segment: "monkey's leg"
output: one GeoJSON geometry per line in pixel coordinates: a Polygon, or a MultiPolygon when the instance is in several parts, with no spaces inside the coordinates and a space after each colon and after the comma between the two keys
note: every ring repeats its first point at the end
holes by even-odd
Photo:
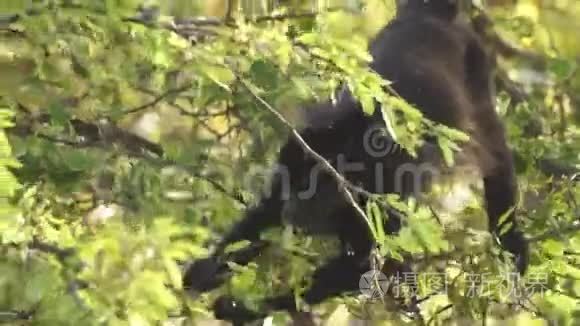
{"type": "Polygon", "coordinates": [[[483,179],[484,183],[486,204],[489,221],[489,228],[491,233],[498,235],[502,246],[508,251],[514,255],[515,264],[518,270],[521,274],[525,273],[528,263],[529,250],[527,241],[522,232],[518,228],[515,212],[517,186],[513,164],[513,159],[506,145],[502,155],[498,158],[499,166],[494,169],[483,179]],[[500,218],[506,214],[507,215],[500,224],[500,218]]]}

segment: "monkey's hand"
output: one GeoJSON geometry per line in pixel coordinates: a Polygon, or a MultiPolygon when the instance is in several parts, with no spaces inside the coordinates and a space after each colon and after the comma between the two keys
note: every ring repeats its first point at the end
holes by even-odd
{"type": "Polygon", "coordinates": [[[524,275],[528,266],[529,258],[529,245],[527,240],[522,232],[514,229],[512,229],[507,232],[499,237],[500,242],[503,248],[513,254],[514,263],[518,271],[522,275],[524,275]]]}
{"type": "Polygon", "coordinates": [[[234,325],[240,325],[261,319],[266,317],[266,315],[255,312],[247,308],[244,304],[232,297],[228,296],[221,296],[214,302],[213,307],[214,314],[215,318],[219,320],[230,321],[234,325]]]}
{"type": "Polygon", "coordinates": [[[188,267],[183,279],[183,285],[186,290],[194,290],[198,292],[206,292],[217,288],[225,282],[231,270],[226,262],[232,262],[239,265],[246,265],[252,260],[261,254],[261,253],[270,243],[266,241],[256,241],[248,246],[226,254],[219,250],[213,255],[207,258],[197,260],[188,267]]]}
{"type": "Polygon", "coordinates": [[[222,285],[226,279],[226,275],[229,269],[226,263],[219,261],[218,257],[212,256],[207,258],[198,260],[196,261],[188,267],[183,278],[183,285],[186,290],[194,290],[198,292],[206,292],[214,289],[222,285]]]}

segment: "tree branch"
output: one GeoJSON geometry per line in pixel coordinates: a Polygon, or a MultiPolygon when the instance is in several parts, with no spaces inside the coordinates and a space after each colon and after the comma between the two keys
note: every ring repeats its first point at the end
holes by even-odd
{"type": "Polygon", "coordinates": [[[530,242],[538,242],[553,238],[558,238],[568,234],[573,234],[580,231],[580,221],[575,221],[577,222],[572,223],[572,225],[561,228],[548,231],[542,234],[536,236],[529,239],[530,242]]]}
{"type": "Polygon", "coordinates": [[[444,312],[452,308],[453,308],[453,304],[448,304],[439,309],[433,314],[427,322],[426,324],[427,326],[431,325],[431,323],[435,322],[437,317],[444,312]]]}
{"type": "Polygon", "coordinates": [[[174,95],[184,92],[190,89],[192,86],[190,83],[185,85],[167,90],[161,94],[156,96],[153,100],[149,102],[131,109],[124,111],[123,110],[123,114],[129,114],[136,113],[156,105],[168,97],[174,95]]]}
{"type": "Polygon", "coordinates": [[[346,7],[333,7],[327,8],[323,11],[316,11],[296,12],[292,12],[277,14],[259,16],[251,20],[257,23],[271,21],[280,21],[298,19],[311,18],[315,18],[323,13],[326,13],[342,11],[354,14],[359,14],[356,11],[346,7]]]}
{"type": "Polygon", "coordinates": [[[59,261],[64,262],[67,258],[71,256],[75,253],[74,249],[70,248],[64,249],[48,243],[39,240],[35,238],[28,246],[29,249],[37,250],[43,252],[54,255],[59,261]]]}
{"type": "Polygon", "coordinates": [[[162,146],[135,135],[108,122],[104,123],[90,123],[77,119],[70,120],[70,123],[77,134],[84,139],[78,141],[63,139],[37,132],[30,125],[32,121],[40,122],[49,121],[49,115],[42,115],[37,118],[29,118],[26,125],[17,125],[6,130],[10,133],[19,137],[37,137],[53,143],[57,143],[76,148],[97,147],[108,147],[115,143],[123,145],[127,155],[146,160],[159,166],[176,166],[183,169],[194,177],[203,180],[207,182],[218,191],[247,207],[248,204],[241,194],[228,191],[225,187],[218,182],[208,177],[201,174],[195,169],[177,163],[171,160],[164,158],[164,151],[162,146]],[[151,155],[146,155],[146,151],[156,154],[157,158],[151,155]]]}
{"type": "Polygon", "coordinates": [[[540,171],[549,176],[559,177],[566,176],[570,177],[580,173],[580,169],[573,166],[567,165],[554,159],[543,158],[536,160],[537,165],[540,171]]]}
{"type": "Polygon", "coordinates": [[[91,147],[97,147],[101,145],[121,144],[130,151],[149,151],[159,156],[163,156],[163,150],[160,145],[149,141],[117,126],[107,121],[101,121],[94,123],[90,123],[77,119],[71,119],[69,122],[75,132],[81,139],[75,140],[55,137],[38,131],[34,129],[33,124],[38,123],[42,124],[51,120],[48,114],[43,114],[37,117],[30,117],[23,123],[7,129],[8,132],[19,137],[25,137],[32,136],[44,139],[51,142],[78,148],[91,147]]]}
{"type": "Polygon", "coordinates": [[[30,321],[36,312],[33,310],[26,311],[16,310],[1,310],[0,313],[0,323],[6,323],[10,322],[12,323],[17,322],[21,322],[30,321]]]}

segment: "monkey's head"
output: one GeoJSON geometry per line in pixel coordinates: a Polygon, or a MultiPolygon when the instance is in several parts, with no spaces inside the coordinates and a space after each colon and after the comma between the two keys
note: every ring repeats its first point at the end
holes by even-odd
{"type": "Polygon", "coordinates": [[[419,13],[419,12],[431,14],[450,20],[454,19],[458,13],[461,7],[462,0],[397,0],[397,10],[400,16],[411,13],[419,13]]]}

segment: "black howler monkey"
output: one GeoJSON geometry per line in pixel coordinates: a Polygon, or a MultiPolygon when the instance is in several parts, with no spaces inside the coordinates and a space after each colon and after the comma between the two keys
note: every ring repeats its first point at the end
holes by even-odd
{"type": "MultiPolygon", "coordinates": [[[[504,129],[494,108],[493,72],[494,60],[487,53],[478,37],[468,25],[457,22],[458,0],[400,0],[397,15],[376,37],[369,48],[373,59],[371,67],[384,78],[392,82],[392,87],[403,98],[418,108],[428,119],[468,133],[471,139],[463,151],[466,164],[474,166],[482,178],[490,231],[498,235],[500,217],[505,213],[511,226],[500,238],[502,246],[514,255],[517,268],[523,274],[527,265],[528,246],[523,235],[518,229],[513,209],[516,203],[516,182],[511,153],[506,143],[504,129]]],[[[227,268],[224,261],[230,259],[242,264],[248,263],[265,244],[259,240],[259,234],[267,228],[277,226],[285,220],[315,233],[329,232],[338,236],[344,247],[341,255],[332,259],[314,273],[311,287],[305,291],[303,298],[308,304],[316,304],[332,296],[356,289],[361,275],[370,269],[369,254],[374,245],[369,229],[341,193],[335,179],[323,171],[319,172],[316,191],[310,198],[296,195],[309,187],[310,173],[317,163],[292,137],[280,150],[278,164],[288,169],[290,193],[287,192],[281,176],[273,174],[270,194],[263,197],[257,205],[247,210],[243,219],[226,235],[213,256],[196,262],[189,267],[184,277],[184,287],[204,291],[215,288],[223,282],[223,273],[227,268]],[[247,239],[254,243],[251,247],[224,258],[223,250],[227,244],[247,239]]],[[[396,187],[396,169],[403,164],[418,161],[403,151],[395,151],[380,155],[369,155],[364,143],[365,133],[382,121],[380,115],[366,116],[358,103],[345,91],[336,103],[322,103],[306,110],[306,126],[300,134],[310,147],[335,166],[340,154],[350,162],[361,162],[368,168],[343,174],[351,183],[361,185],[369,192],[392,193],[399,192],[403,197],[415,194],[410,186],[396,187]],[[384,163],[382,172],[374,169],[376,162],[384,163]],[[379,189],[376,184],[377,177],[384,181],[379,189]]],[[[217,301],[214,310],[217,318],[240,322],[258,317],[230,300],[223,299],[217,301]]],[[[295,310],[293,295],[269,299],[267,308],[295,310]]],[[[385,228],[387,232],[394,233],[400,228],[400,220],[390,217],[385,228]]],[[[436,163],[433,156],[420,154],[418,160],[436,163]]],[[[358,198],[363,208],[365,199],[358,198]]]]}

